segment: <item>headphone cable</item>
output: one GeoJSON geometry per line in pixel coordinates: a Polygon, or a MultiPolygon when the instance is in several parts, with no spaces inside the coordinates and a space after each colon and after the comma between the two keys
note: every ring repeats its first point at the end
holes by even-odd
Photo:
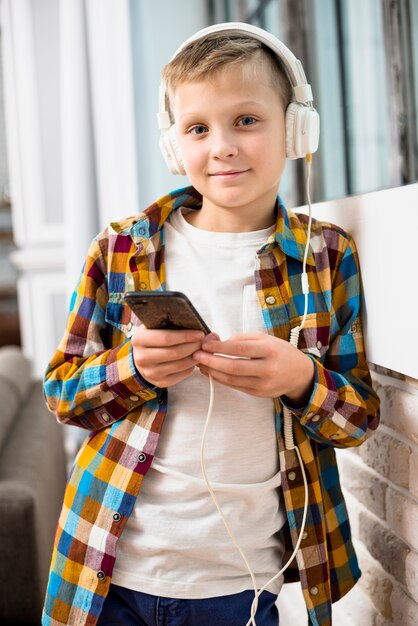
{"type": "MultiPolygon", "coordinates": [[[[202,473],[209,493],[221,518],[231,540],[240,554],[250,575],[254,591],[254,599],[252,603],[250,617],[245,626],[256,626],[255,616],[258,606],[258,598],[289,566],[297,554],[302,540],[306,522],[308,506],[308,487],[306,473],[299,449],[294,442],[292,426],[292,414],[289,408],[283,405],[284,424],[283,425],[285,445],[286,450],[294,450],[298,458],[304,484],[304,508],[300,532],[293,553],[281,570],[259,589],[254,573],[243,550],[239,544],[219,504],[207,475],[204,455],[207,432],[213,409],[214,397],[214,389],[213,378],[209,374],[210,395],[209,406],[201,440],[200,453],[200,461],[202,473]]],[[[304,312],[301,324],[291,330],[289,342],[297,348],[299,335],[306,321],[308,309],[309,284],[306,268],[311,236],[312,214],[310,187],[312,156],[309,152],[306,156],[307,171],[306,182],[306,193],[308,202],[309,214],[307,233],[307,237],[304,254],[301,279],[304,298],[304,312]]]]}

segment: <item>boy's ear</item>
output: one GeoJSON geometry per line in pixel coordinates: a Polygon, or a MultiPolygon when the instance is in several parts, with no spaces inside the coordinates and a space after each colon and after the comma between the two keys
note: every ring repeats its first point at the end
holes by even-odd
{"type": "Polygon", "coordinates": [[[162,154],[170,172],[173,174],[186,175],[185,169],[177,139],[177,136],[175,124],[171,124],[168,128],[162,128],[161,130],[159,143],[162,154]]]}
{"type": "Polygon", "coordinates": [[[291,102],[286,110],[286,157],[291,160],[300,158],[304,158],[307,154],[311,154],[317,151],[319,140],[319,135],[320,125],[319,116],[316,110],[305,105],[295,102],[291,102]]]}

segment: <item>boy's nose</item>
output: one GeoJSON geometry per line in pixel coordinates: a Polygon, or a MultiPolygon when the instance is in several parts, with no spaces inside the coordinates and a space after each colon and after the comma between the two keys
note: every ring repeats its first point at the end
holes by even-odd
{"type": "Polygon", "coordinates": [[[231,136],[227,133],[218,133],[213,136],[213,141],[212,145],[211,154],[212,158],[216,158],[220,159],[231,158],[238,154],[238,147],[236,143],[231,136]]]}

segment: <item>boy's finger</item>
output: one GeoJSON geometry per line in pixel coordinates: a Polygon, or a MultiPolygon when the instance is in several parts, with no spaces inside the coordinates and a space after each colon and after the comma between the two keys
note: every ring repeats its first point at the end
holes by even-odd
{"type": "Polygon", "coordinates": [[[136,335],[139,340],[141,345],[145,347],[162,347],[173,346],[186,343],[197,342],[201,342],[205,336],[202,331],[186,330],[149,329],[144,327],[140,327],[137,332],[136,335]]]}
{"type": "Polygon", "coordinates": [[[188,343],[176,344],[174,345],[161,347],[155,346],[148,347],[143,345],[141,347],[146,349],[146,357],[144,349],[143,362],[150,363],[160,363],[158,364],[169,363],[190,356],[200,348],[200,342],[188,343]]]}
{"type": "Polygon", "coordinates": [[[250,389],[256,390],[259,386],[259,378],[254,376],[235,376],[216,370],[214,370],[203,366],[199,368],[202,374],[206,376],[211,375],[214,380],[237,390],[250,389]]]}
{"type": "Polygon", "coordinates": [[[193,354],[193,360],[198,364],[216,371],[235,376],[253,376],[255,377],[260,376],[260,367],[261,361],[257,359],[247,358],[230,358],[230,356],[225,356],[217,354],[213,354],[199,350],[193,354]]]}
{"type": "Polygon", "coordinates": [[[172,362],[167,362],[158,364],[158,376],[165,378],[171,375],[179,373],[188,370],[196,368],[196,364],[190,356],[189,356],[172,362]]]}
{"type": "Polygon", "coordinates": [[[242,338],[236,339],[231,338],[223,342],[219,341],[213,341],[205,339],[202,344],[202,350],[207,352],[247,358],[262,358],[266,356],[266,345],[265,341],[250,341],[242,338]]]}

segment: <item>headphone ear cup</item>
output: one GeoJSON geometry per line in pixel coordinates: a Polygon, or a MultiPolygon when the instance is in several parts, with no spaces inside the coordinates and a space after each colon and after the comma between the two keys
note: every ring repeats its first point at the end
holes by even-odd
{"type": "Polygon", "coordinates": [[[319,140],[319,116],[316,110],[302,104],[291,102],[287,108],[285,117],[286,135],[286,158],[291,159],[303,158],[309,153],[311,154],[317,151],[319,140]]]}
{"type": "Polygon", "coordinates": [[[164,129],[161,131],[159,145],[165,161],[171,174],[186,175],[183,161],[181,155],[180,149],[178,145],[175,125],[173,123],[168,129],[164,129]]]}
{"type": "Polygon", "coordinates": [[[296,121],[297,111],[298,106],[297,103],[291,102],[288,106],[286,110],[285,119],[286,141],[286,158],[292,160],[298,158],[298,156],[295,152],[295,146],[294,129],[296,121]]]}

